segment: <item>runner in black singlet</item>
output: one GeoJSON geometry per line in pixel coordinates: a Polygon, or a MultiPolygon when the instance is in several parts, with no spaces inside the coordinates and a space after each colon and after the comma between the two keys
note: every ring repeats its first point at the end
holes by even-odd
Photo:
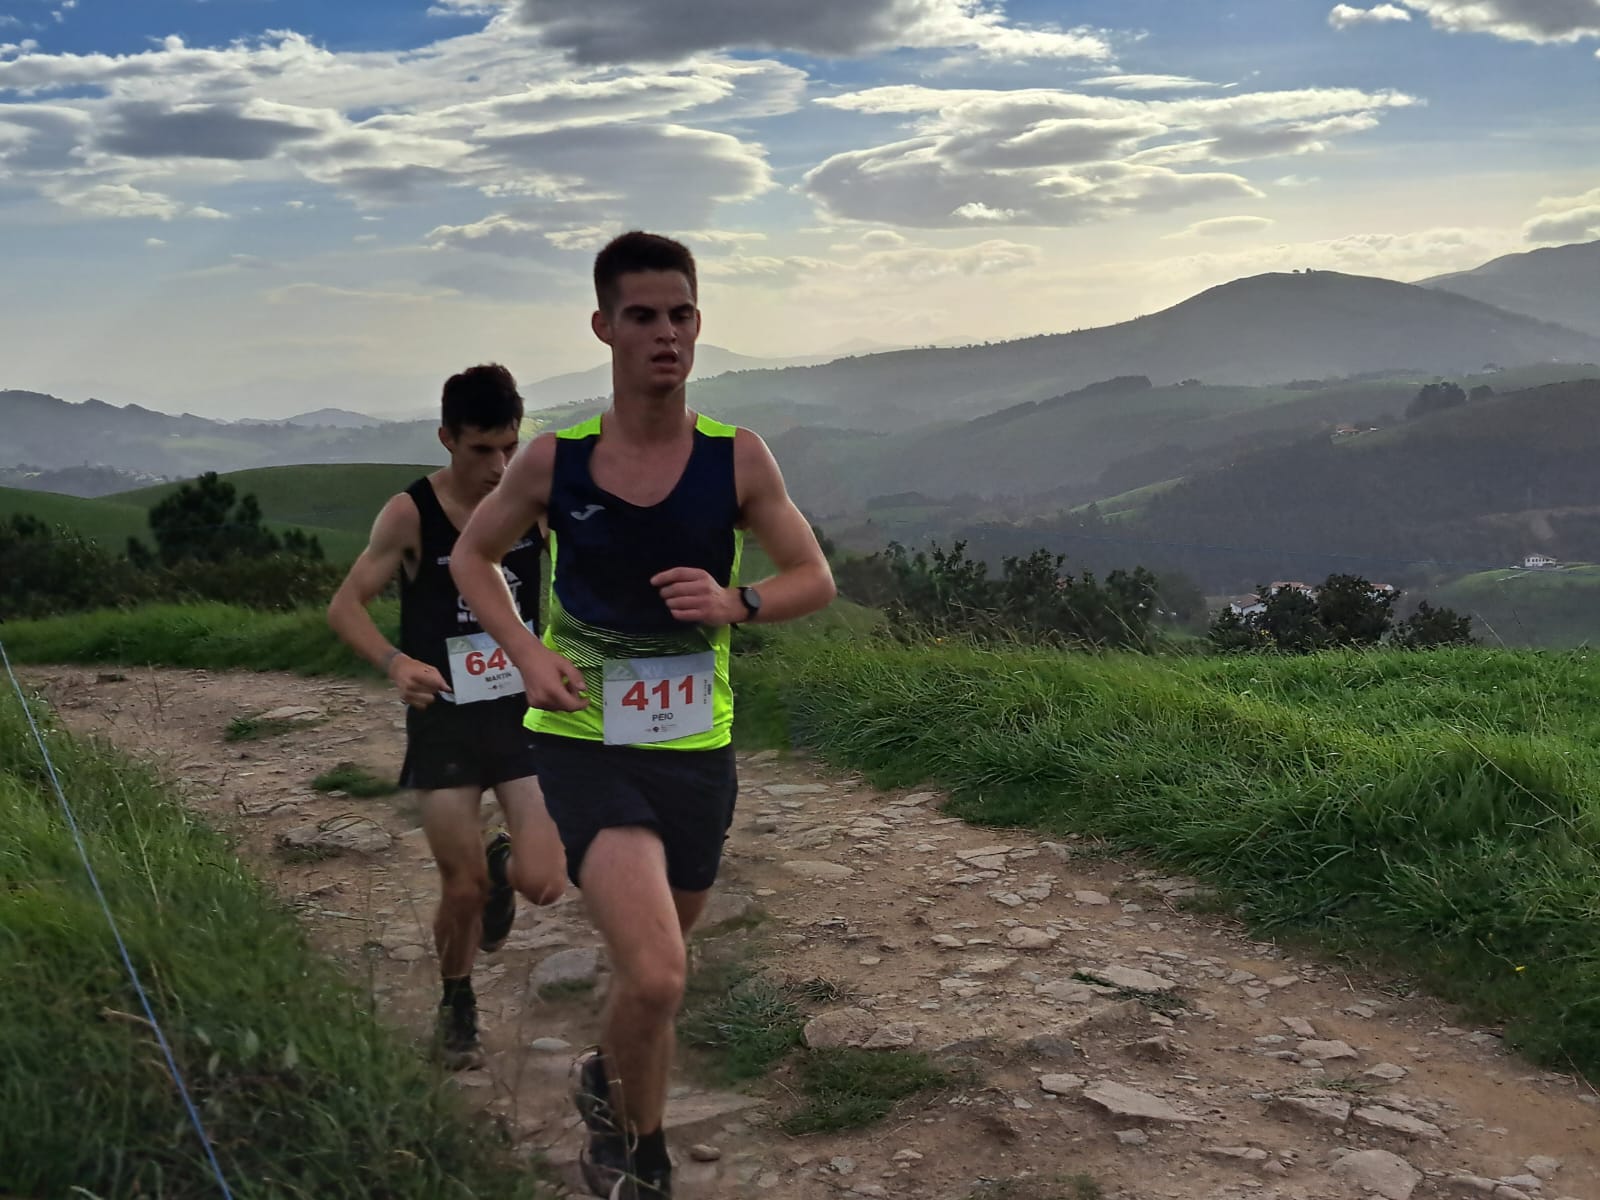
{"type": "MultiPolygon", "coordinates": [[[[564,892],[563,853],[536,779],[533,739],[524,726],[524,684],[508,656],[482,628],[454,584],[449,568],[459,534],[482,499],[494,490],[517,446],[524,405],[507,369],[491,364],[472,368],[447,380],[443,391],[440,439],[450,454],[450,465],[414,482],[380,511],[368,545],[328,607],[330,625],[348,645],[387,674],[407,704],[407,749],[399,783],[419,791],[424,830],[439,868],[441,898],[433,929],[444,986],[435,1032],[435,1050],[449,1069],[468,1069],[482,1063],[471,971],[477,949],[493,951],[505,941],[514,918],[516,891],[536,904],[552,904],[564,892]],[[393,647],[375,625],[366,608],[394,579],[400,571],[401,645],[393,647]],[[483,844],[479,811],[484,790],[493,788],[509,829],[483,844]]],[[[508,546],[497,567],[524,631],[537,629],[541,536],[535,522],[508,546]]]]}
{"type": "Polygon", "coordinates": [[[613,1200],[660,1200],[671,1195],[671,1165],[662,1129],[674,1025],[686,978],[685,936],[703,910],[716,875],[738,788],[730,742],[734,706],[727,667],[731,624],[799,618],[826,605],[834,595],[831,573],[810,526],[789,498],[771,453],[758,436],[688,410],[686,388],[700,327],[694,260],[685,246],[654,235],[630,232],[612,242],[596,258],[594,332],[611,349],[614,399],[604,415],[530,443],[463,532],[450,568],[465,597],[523,674],[541,784],[565,846],[569,871],[603,937],[614,974],[598,1050],[579,1059],[575,1100],[589,1133],[580,1163],[590,1189],[613,1200]],[[496,563],[530,525],[548,523],[553,564],[549,617],[543,642],[525,629],[496,563]],[[737,586],[743,532],[752,532],[779,572],[751,587],[737,586]]]}

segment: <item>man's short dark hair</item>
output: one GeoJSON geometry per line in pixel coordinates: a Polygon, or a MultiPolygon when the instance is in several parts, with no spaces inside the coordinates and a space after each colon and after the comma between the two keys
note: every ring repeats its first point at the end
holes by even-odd
{"type": "Polygon", "coordinates": [[[507,368],[498,364],[484,364],[472,367],[449,378],[443,386],[441,405],[441,422],[452,436],[459,436],[464,428],[471,427],[483,430],[496,430],[511,426],[520,426],[524,413],[524,402],[518,391],[515,379],[507,368]]]}
{"type": "Polygon", "coordinates": [[[630,231],[615,238],[598,253],[594,266],[594,281],[598,308],[607,315],[613,312],[620,298],[620,279],[625,274],[650,271],[678,271],[687,277],[692,298],[698,296],[697,273],[693,254],[686,246],[669,238],[640,231],[630,231]]]}

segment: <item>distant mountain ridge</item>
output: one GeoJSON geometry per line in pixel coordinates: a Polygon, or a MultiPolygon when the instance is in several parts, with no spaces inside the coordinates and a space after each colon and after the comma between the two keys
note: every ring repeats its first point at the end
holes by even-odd
{"type": "Polygon", "coordinates": [[[1440,275],[1421,281],[1422,286],[1453,292],[1511,311],[1562,324],[1593,335],[1600,335],[1600,240],[1502,256],[1469,271],[1440,275]]]}

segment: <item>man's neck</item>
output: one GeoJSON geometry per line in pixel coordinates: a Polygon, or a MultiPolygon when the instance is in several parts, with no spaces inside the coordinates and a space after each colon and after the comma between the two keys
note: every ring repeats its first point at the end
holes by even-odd
{"type": "Polygon", "coordinates": [[[474,510],[480,497],[473,495],[469,495],[451,466],[447,465],[433,474],[430,479],[436,491],[444,501],[462,511],[470,513],[474,510]]]}
{"type": "Polygon", "coordinates": [[[690,419],[687,404],[686,387],[679,387],[673,392],[660,396],[616,391],[605,422],[608,431],[626,441],[636,443],[670,442],[681,436],[690,419]]]}

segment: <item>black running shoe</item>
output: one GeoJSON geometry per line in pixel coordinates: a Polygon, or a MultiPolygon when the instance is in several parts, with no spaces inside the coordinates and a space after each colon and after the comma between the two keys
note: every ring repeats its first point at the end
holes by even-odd
{"type": "Polygon", "coordinates": [[[573,1095],[574,1104],[589,1134],[586,1144],[579,1153],[579,1164],[585,1181],[595,1196],[610,1197],[615,1186],[627,1173],[630,1167],[629,1147],[612,1105],[610,1085],[604,1061],[598,1048],[592,1048],[579,1057],[575,1064],[573,1095]]]}
{"type": "Polygon", "coordinates": [[[516,903],[515,891],[508,879],[511,839],[507,833],[501,832],[493,836],[486,849],[486,855],[490,884],[489,894],[483,909],[480,948],[485,952],[497,951],[508,938],[515,917],[516,903]]]}
{"type": "Polygon", "coordinates": [[[450,1071],[472,1070],[483,1066],[485,1059],[480,1041],[475,1001],[462,1004],[446,1004],[440,1006],[437,1013],[434,1040],[434,1054],[441,1065],[450,1071]]]}

